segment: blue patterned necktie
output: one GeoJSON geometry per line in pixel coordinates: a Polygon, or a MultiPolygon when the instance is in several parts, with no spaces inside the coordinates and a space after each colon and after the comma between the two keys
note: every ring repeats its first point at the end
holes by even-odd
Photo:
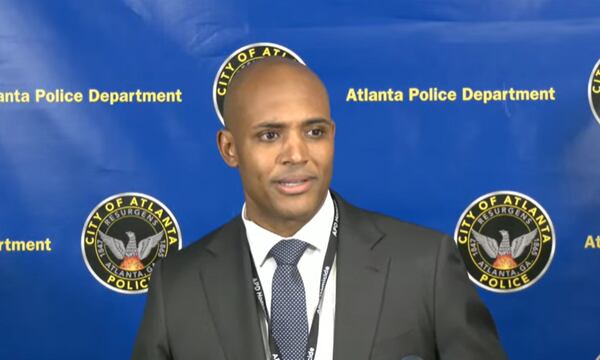
{"type": "Polygon", "coordinates": [[[271,309],[271,329],[272,335],[279,349],[281,358],[285,360],[301,360],[305,357],[308,338],[308,325],[304,284],[297,266],[298,262],[308,245],[302,241],[294,239],[280,241],[270,250],[270,254],[278,264],[273,277],[271,309]]]}

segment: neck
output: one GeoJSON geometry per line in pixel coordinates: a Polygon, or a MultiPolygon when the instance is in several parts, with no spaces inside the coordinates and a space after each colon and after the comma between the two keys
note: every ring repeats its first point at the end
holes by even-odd
{"type": "Polygon", "coordinates": [[[251,199],[247,197],[246,198],[245,217],[263,228],[284,238],[288,238],[295,234],[315,216],[321,208],[326,199],[326,195],[318,206],[311,212],[307,214],[287,217],[269,212],[261,211],[251,199]]]}
{"type": "Polygon", "coordinates": [[[296,233],[307,223],[308,223],[314,214],[306,218],[296,219],[284,219],[270,216],[266,216],[255,210],[247,203],[246,206],[246,218],[252,221],[263,228],[284,238],[290,237],[296,233]]]}

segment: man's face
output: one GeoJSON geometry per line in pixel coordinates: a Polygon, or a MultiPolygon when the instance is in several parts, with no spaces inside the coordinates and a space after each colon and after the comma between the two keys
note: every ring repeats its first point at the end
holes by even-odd
{"type": "Polygon", "coordinates": [[[280,221],[309,221],[322,205],[328,190],[332,174],[335,126],[331,120],[327,94],[318,80],[297,69],[277,68],[270,73],[256,76],[252,81],[245,82],[238,92],[235,109],[235,120],[231,127],[234,150],[237,157],[235,164],[229,164],[239,168],[246,198],[248,216],[255,221],[259,219],[276,219],[280,221]]]}

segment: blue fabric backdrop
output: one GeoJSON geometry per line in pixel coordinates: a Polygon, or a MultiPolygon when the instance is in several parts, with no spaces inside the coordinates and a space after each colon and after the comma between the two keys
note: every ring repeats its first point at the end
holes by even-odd
{"type": "Polygon", "coordinates": [[[288,1],[194,0],[26,1],[0,0],[0,91],[64,88],[75,92],[95,88],[111,91],[182,89],[182,104],[0,104],[0,239],[52,239],[52,252],[0,253],[0,359],[128,359],[144,307],[145,295],[122,295],[101,285],[87,270],[81,251],[81,231],[92,208],[112,194],[133,191],[152,195],[168,206],[179,222],[185,247],[239,212],[243,199],[238,174],[224,165],[215,147],[215,134],[220,126],[212,104],[212,84],[217,71],[229,53],[251,42],[270,41],[291,48],[322,77],[330,92],[333,115],[337,123],[336,155],[333,188],[358,205],[452,234],[462,212],[477,197],[496,190],[519,191],[539,201],[553,220],[556,232],[556,253],[546,275],[530,288],[509,295],[478,290],[495,317],[502,341],[511,359],[594,359],[600,352],[598,333],[600,326],[600,250],[583,247],[588,235],[600,235],[600,126],[589,108],[587,90],[590,73],[600,57],[600,7],[597,1],[514,0],[495,2],[465,0],[399,1],[288,1]],[[349,88],[393,89],[422,88],[459,89],[466,86],[480,89],[555,88],[558,99],[549,102],[357,103],[345,101],[349,88]]]}

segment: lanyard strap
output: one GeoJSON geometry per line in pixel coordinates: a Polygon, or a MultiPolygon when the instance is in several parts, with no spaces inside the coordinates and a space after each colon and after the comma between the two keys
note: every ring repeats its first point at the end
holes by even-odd
{"type": "MultiPolygon", "coordinates": [[[[314,359],[316,351],[318,339],[320,313],[323,301],[325,287],[333,264],[337,247],[339,220],[338,206],[335,198],[333,198],[334,210],[334,217],[329,240],[323,264],[321,275],[318,304],[314,314],[312,323],[309,334],[305,359],[310,360],[314,359]]],[[[271,331],[271,321],[268,312],[262,287],[252,255],[250,254],[251,265],[252,269],[252,285],[256,296],[256,300],[262,309],[263,314],[268,323],[269,331],[269,344],[272,360],[281,360],[279,348],[273,338],[271,331]]]]}

